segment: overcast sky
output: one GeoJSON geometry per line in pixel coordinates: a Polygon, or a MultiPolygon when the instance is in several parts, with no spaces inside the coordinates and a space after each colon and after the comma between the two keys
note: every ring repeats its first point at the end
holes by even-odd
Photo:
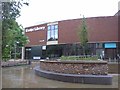
{"type": "Polygon", "coordinates": [[[83,15],[86,17],[90,17],[107,16],[113,16],[118,10],[118,3],[120,0],[29,0],[29,6],[26,6],[22,7],[21,13],[21,17],[20,17],[17,19],[18,23],[23,25],[23,27],[26,27],[35,25],[40,24],[46,22],[50,22],[63,20],[70,19],[82,18],[82,14],[83,15]]]}

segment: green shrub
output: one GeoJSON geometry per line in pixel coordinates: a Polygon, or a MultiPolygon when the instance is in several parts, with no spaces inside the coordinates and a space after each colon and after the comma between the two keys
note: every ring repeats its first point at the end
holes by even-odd
{"type": "Polygon", "coordinates": [[[84,57],[76,56],[61,56],[60,59],[63,60],[98,60],[98,57],[96,56],[86,56],[88,57],[82,56],[84,57]]]}

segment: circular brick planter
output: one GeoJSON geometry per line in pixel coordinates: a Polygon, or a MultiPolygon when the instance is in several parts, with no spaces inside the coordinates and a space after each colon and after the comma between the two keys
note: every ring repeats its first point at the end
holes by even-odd
{"type": "Polygon", "coordinates": [[[40,66],[35,67],[35,72],[36,74],[46,78],[58,80],[67,82],[82,83],[101,84],[112,84],[112,76],[108,75],[108,69],[107,62],[105,61],[84,61],[80,60],[76,61],[51,61],[43,60],[41,61],[40,62],[40,66]]]}
{"type": "Polygon", "coordinates": [[[108,69],[107,62],[105,61],[82,61],[78,60],[76,61],[40,61],[40,68],[43,70],[53,72],[59,73],[72,74],[85,74],[100,75],[107,75],[108,73],[108,69]]]}

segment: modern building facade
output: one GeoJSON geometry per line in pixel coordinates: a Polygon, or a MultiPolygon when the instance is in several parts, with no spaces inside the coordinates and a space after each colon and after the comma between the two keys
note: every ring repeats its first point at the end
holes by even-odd
{"type": "MultiPolygon", "coordinates": [[[[25,47],[25,58],[28,59],[39,59],[49,57],[53,58],[55,57],[59,57],[63,55],[65,56],[82,55],[83,53],[82,46],[81,48],[79,35],[81,24],[82,26],[82,20],[81,18],[79,19],[75,19],[59,21],[46,23],[38,25],[36,25],[28,27],[25,28],[25,33],[28,37],[29,38],[29,42],[25,47]]],[[[110,59],[115,60],[119,57],[116,56],[119,54],[120,47],[119,49],[120,40],[118,36],[118,16],[107,16],[105,17],[96,17],[86,18],[86,22],[88,35],[88,49],[87,54],[89,55],[93,55],[104,56],[105,59],[110,59]]]]}

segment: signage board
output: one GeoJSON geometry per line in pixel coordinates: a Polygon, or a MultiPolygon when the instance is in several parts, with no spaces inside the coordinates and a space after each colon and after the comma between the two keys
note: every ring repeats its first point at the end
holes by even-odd
{"type": "Polygon", "coordinates": [[[105,43],[105,48],[116,48],[116,43],[105,43]]]}
{"type": "Polygon", "coordinates": [[[37,27],[31,28],[24,30],[27,32],[31,32],[40,30],[44,30],[45,29],[44,25],[43,27],[37,27]]]}

